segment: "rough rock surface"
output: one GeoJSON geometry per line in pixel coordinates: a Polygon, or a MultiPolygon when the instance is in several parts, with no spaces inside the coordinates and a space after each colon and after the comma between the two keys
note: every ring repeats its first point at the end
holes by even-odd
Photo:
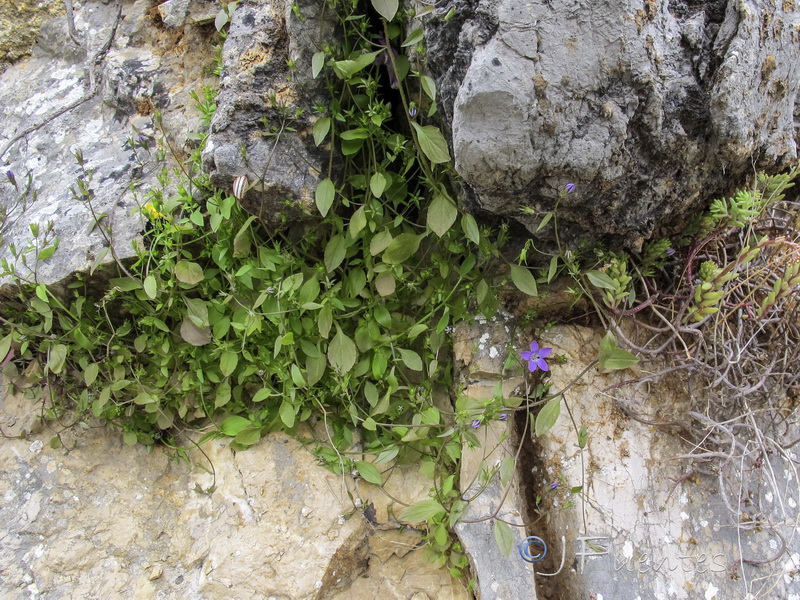
{"type": "MultiPolygon", "coordinates": [[[[755,445],[736,449],[734,463],[726,468],[725,498],[720,493],[715,461],[697,465],[701,471],[693,472],[688,462],[674,458],[698,448],[687,442],[684,429],[652,425],[671,421],[688,410],[686,392],[680,378],[608,391],[609,387],[638,374],[629,372],[602,374],[592,367],[565,395],[576,424],[588,427],[588,443],[581,456],[572,422],[564,409],[555,427],[539,440],[538,456],[523,475],[530,508],[536,495],[543,498],[539,506],[550,518],[537,524],[538,535],[546,539],[551,552],[536,572],[554,573],[565,553],[565,566],[557,578],[537,577],[539,597],[556,600],[592,597],[667,600],[800,597],[800,540],[797,535],[800,500],[796,451],[790,447],[783,455],[762,456],[755,445]],[[568,493],[571,486],[583,486],[586,495],[568,493]]],[[[603,332],[572,326],[557,326],[543,335],[541,343],[554,348],[553,356],[564,355],[567,362],[551,363],[552,390],[561,390],[594,361],[603,332]]],[[[795,417],[784,423],[780,444],[795,440],[800,430],[795,417]]]]}
{"type": "MultiPolygon", "coordinates": [[[[514,475],[509,481],[507,490],[496,475],[489,483],[482,480],[481,473],[493,468],[506,458],[515,455],[518,439],[514,432],[514,418],[484,423],[474,431],[481,445],[472,449],[465,443],[462,453],[460,477],[462,497],[473,498],[455,529],[470,560],[474,575],[477,579],[479,596],[483,600],[509,600],[517,598],[537,599],[532,565],[521,559],[517,552],[517,547],[527,535],[524,518],[527,511],[523,499],[519,493],[519,479],[514,475]],[[507,522],[522,526],[512,528],[513,542],[510,556],[504,556],[495,539],[494,520],[485,518],[494,514],[507,522]]],[[[462,383],[460,393],[478,402],[489,402],[499,393],[506,399],[523,384],[523,377],[504,377],[505,356],[510,344],[510,327],[501,321],[489,323],[478,323],[470,327],[459,325],[454,334],[454,357],[457,368],[457,380],[462,383]]]]}
{"type": "Polygon", "coordinates": [[[800,88],[800,14],[793,1],[770,3],[752,1],[551,0],[544,2],[519,2],[515,0],[453,0],[437,5],[438,15],[457,9],[451,21],[429,20],[428,63],[438,80],[443,109],[451,127],[455,164],[479,210],[517,218],[534,234],[544,212],[552,209],[559,190],[570,181],[578,190],[560,203],[562,236],[618,235],[635,248],[658,227],[681,225],[687,214],[738,183],[755,168],[775,171],[796,163],[799,119],[796,99],[800,88]],[[532,207],[540,216],[519,215],[520,207],[532,207]]]}
{"type": "MultiPolygon", "coordinates": [[[[219,439],[187,453],[190,462],[173,459],[163,447],[152,451],[123,445],[119,435],[105,428],[74,428],[60,432],[65,448],[52,449],[48,442],[54,432],[48,430],[20,439],[0,439],[0,524],[0,599],[36,599],[245,599],[426,600],[467,600],[466,590],[443,569],[435,569],[423,556],[420,533],[379,519],[387,513],[387,497],[364,482],[357,489],[349,477],[337,476],[318,465],[308,449],[283,434],[271,435],[247,451],[235,453],[219,439]],[[373,493],[376,512],[371,522],[356,506],[373,493]]],[[[7,437],[34,429],[35,408],[23,396],[5,396],[0,402],[0,426],[7,437]]],[[[429,489],[410,471],[397,480],[406,489],[393,491],[414,502],[413,490],[429,489]]]]}
{"type": "Polygon", "coordinates": [[[64,14],[64,4],[62,0],[0,0],[0,73],[9,65],[29,53],[34,42],[39,28],[46,22],[58,15],[64,14]]]}
{"type": "Polygon", "coordinates": [[[327,151],[315,148],[311,134],[314,105],[319,98],[322,82],[311,80],[311,57],[333,33],[333,21],[324,14],[321,3],[311,0],[294,3],[287,0],[272,2],[242,4],[234,13],[223,51],[223,67],[217,111],[212,122],[211,134],[204,155],[204,168],[217,186],[231,190],[234,178],[246,176],[250,187],[242,199],[242,205],[267,223],[278,225],[314,209],[314,193],[322,171],[327,168],[327,151]],[[293,3],[304,17],[301,21],[292,12],[293,3]]]}
{"type": "Polygon", "coordinates": [[[132,245],[144,226],[137,209],[148,200],[129,190],[133,182],[140,191],[155,185],[161,166],[156,161],[154,113],[161,110],[164,129],[178,153],[186,147],[187,137],[199,127],[200,117],[190,92],[200,93],[202,84],[215,84],[210,74],[213,56],[209,27],[189,27],[169,32],[159,25],[148,1],[124,2],[122,16],[107,54],[102,51],[116,24],[116,3],[86,3],[76,14],[76,27],[84,45],[78,48],[69,38],[64,17],[43,26],[31,57],[8,68],[0,77],[0,163],[3,175],[0,179],[0,202],[8,213],[2,228],[4,242],[0,255],[16,266],[23,276],[35,271],[38,282],[50,284],[62,281],[76,271],[87,271],[108,244],[97,227],[90,232],[93,216],[87,204],[74,199],[70,189],[81,174],[73,152],[80,150],[92,175],[93,208],[96,215],[108,214],[104,222],[112,228],[112,243],[120,259],[134,256],[132,245]],[[33,244],[43,249],[42,238],[35,242],[28,224],[37,223],[43,231],[49,221],[55,222],[51,239],[60,238],[59,250],[49,259],[36,262],[33,252],[27,256],[27,266],[10,254],[12,242],[19,253],[33,244]],[[142,146],[133,151],[127,140],[141,137],[142,146]],[[16,188],[5,175],[13,172],[16,188]],[[38,126],[17,140],[18,135],[38,126]],[[96,56],[99,67],[92,64],[96,56]]]}

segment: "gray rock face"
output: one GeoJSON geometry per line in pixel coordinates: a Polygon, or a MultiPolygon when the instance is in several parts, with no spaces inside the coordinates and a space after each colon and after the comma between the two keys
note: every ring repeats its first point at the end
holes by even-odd
{"type": "Polygon", "coordinates": [[[314,104],[320,97],[320,83],[311,80],[311,58],[333,31],[333,21],[324,17],[320,3],[309,1],[299,3],[300,20],[292,14],[292,2],[279,1],[253,5],[241,5],[234,14],[223,50],[223,73],[210,137],[204,156],[204,167],[216,185],[231,190],[234,178],[245,175],[252,186],[242,200],[242,205],[266,222],[277,224],[290,217],[295,218],[313,207],[315,190],[321,172],[327,168],[327,153],[315,148],[311,134],[314,104]]]}
{"type": "MultiPolygon", "coordinates": [[[[528,470],[524,494],[543,498],[539,507],[551,517],[536,526],[551,551],[536,573],[555,573],[564,555],[564,567],[556,578],[537,578],[540,595],[556,598],[639,598],[651,600],[714,600],[756,598],[785,599],[800,598],[800,542],[797,535],[799,496],[796,449],[789,445],[798,438],[798,419],[791,414],[775,429],[762,422],[763,445],[741,437],[731,460],[710,456],[707,462],[689,462],[681,456],[703,453],[714,432],[710,427],[703,441],[689,444],[686,430],[668,426],[673,418],[681,420],[692,403],[683,377],[607,390],[632,375],[626,372],[602,373],[590,368],[565,395],[575,422],[587,426],[589,440],[584,450],[577,448],[575,427],[564,410],[553,429],[538,440],[539,459],[528,470]],[[570,486],[583,486],[582,494],[569,494],[570,486]]],[[[554,348],[553,354],[569,357],[551,370],[552,389],[559,390],[570,384],[594,361],[603,332],[575,326],[557,326],[542,336],[542,343],[554,348]]],[[[750,415],[731,420],[743,423],[754,417],[750,415]]]]}
{"type": "MultiPolygon", "coordinates": [[[[465,443],[462,449],[460,476],[463,498],[472,498],[455,530],[470,561],[477,583],[478,596],[483,600],[509,600],[519,598],[537,600],[533,566],[522,559],[518,552],[519,547],[527,535],[525,517],[527,507],[520,493],[520,478],[515,474],[504,487],[498,475],[485,482],[480,476],[481,471],[491,468],[510,456],[514,456],[518,441],[512,418],[505,422],[499,421],[486,422],[475,432],[482,446],[474,448],[465,443]],[[496,523],[490,516],[495,515],[506,522],[518,525],[511,528],[513,539],[510,556],[503,555],[495,538],[496,523]]],[[[478,323],[473,326],[457,326],[454,335],[454,362],[462,394],[478,403],[489,402],[500,391],[505,399],[525,382],[520,376],[505,376],[504,357],[499,350],[511,346],[510,328],[504,319],[490,323],[478,323]]]]}
{"type": "Polygon", "coordinates": [[[103,263],[112,260],[109,244],[122,260],[136,256],[133,246],[145,224],[137,208],[148,200],[143,193],[157,185],[156,177],[163,166],[156,159],[155,111],[163,112],[163,129],[178,152],[186,146],[188,136],[200,126],[200,115],[188,93],[199,92],[202,84],[213,84],[209,68],[213,63],[213,48],[207,31],[192,27],[166,33],[153,19],[146,0],[126,4],[112,40],[116,17],[116,4],[86,3],[76,13],[76,24],[84,47],[79,47],[68,38],[66,20],[60,18],[44,26],[30,59],[11,66],[0,77],[0,204],[6,212],[2,225],[3,243],[0,254],[21,276],[47,284],[60,283],[76,272],[88,271],[99,258],[103,263]],[[81,176],[87,180],[92,197],[92,206],[75,198],[71,190],[81,176]],[[92,226],[94,217],[106,213],[103,223],[112,228],[108,239],[92,226]],[[59,248],[49,259],[37,260],[37,253],[58,238],[59,248]],[[85,162],[85,172],[79,167],[73,153],[80,150],[85,162]],[[34,236],[29,224],[39,225],[39,238],[34,236]],[[45,242],[44,233],[51,220],[54,225],[45,242]],[[136,150],[127,142],[139,138],[136,150]],[[24,262],[18,255],[30,247],[24,262]],[[14,183],[5,173],[12,172],[14,183]]]}
{"type": "MultiPolygon", "coordinates": [[[[50,430],[17,439],[13,437],[34,429],[38,412],[30,399],[0,393],[0,427],[8,438],[0,438],[0,600],[71,598],[209,600],[282,598],[288,600],[405,600],[409,598],[467,600],[467,590],[446,571],[426,559],[420,532],[386,523],[373,526],[357,508],[365,491],[356,489],[353,479],[328,472],[300,443],[282,434],[271,435],[246,452],[233,452],[225,441],[216,440],[203,446],[203,452],[190,450],[185,463],[159,447],[152,451],[123,445],[119,434],[106,428],[80,427],[59,431],[66,450],[49,446],[50,430]]],[[[428,489],[428,480],[416,471],[404,480],[406,490],[392,490],[405,498],[408,489],[428,489]]],[[[381,519],[386,519],[388,498],[372,489],[372,493],[383,498],[383,509],[375,502],[381,519]]]]}
{"type": "Polygon", "coordinates": [[[792,3],[770,5],[749,1],[666,2],[557,0],[521,3],[513,0],[453,1],[437,9],[442,14],[454,5],[459,11],[452,21],[429,23],[429,63],[439,82],[444,113],[450,121],[456,169],[470,188],[467,192],[479,209],[515,218],[535,232],[541,217],[519,214],[521,206],[543,213],[551,209],[560,189],[570,181],[579,187],[559,207],[565,234],[626,236],[626,243],[634,247],[662,225],[679,226],[685,214],[739,182],[756,168],[775,171],[797,160],[797,95],[800,84],[800,16],[792,3]]]}

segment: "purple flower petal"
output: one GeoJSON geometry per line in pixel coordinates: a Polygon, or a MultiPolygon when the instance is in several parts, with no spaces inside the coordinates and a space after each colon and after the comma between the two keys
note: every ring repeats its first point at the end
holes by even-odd
{"type": "Polygon", "coordinates": [[[477,428],[480,427],[481,423],[482,422],[478,419],[476,419],[471,424],[473,428],[477,428]]]}
{"type": "Polygon", "coordinates": [[[532,353],[527,351],[523,351],[520,355],[523,360],[530,361],[532,356],[532,353]]]}
{"type": "Polygon", "coordinates": [[[541,358],[545,358],[551,354],[552,350],[552,348],[544,348],[539,351],[539,355],[541,358]]]}
{"type": "Polygon", "coordinates": [[[536,363],[538,367],[539,368],[543,371],[549,371],[549,367],[545,361],[545,360],[540,358],[536,363]]]}
{"type": "Polygon", "coordinates": [[[536,353],[540,350],[539,349],[538,342],[534,341],[530,344],[531,352],[536,353]]]}

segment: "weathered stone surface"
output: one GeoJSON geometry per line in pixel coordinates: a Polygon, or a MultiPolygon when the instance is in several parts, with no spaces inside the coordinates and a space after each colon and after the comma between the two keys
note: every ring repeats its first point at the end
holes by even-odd
{"type": "Polygon", "coordinates": [[[242,200],[242,205],[264,221],[276,225],[314,210],[314,193],[322,171],[327,168],[327,150],[315,148],[311,134],[314,105],[321,91],[321,83],[311,79],[311,57],[333,33],[334,22],[322,14],[323,4],[309,0],[295,3],[303,17],[302,21],[292,14],[292,1],[280,1],[241,5],[235,11],[223,51],[223,67],[217,111],[212,122],[211,134],[204,155],[204,167],[216,185],[231,190],[234,178],[245,175],[252,186],[242,200]],[[287,65],[290,60],[295,65],[293,70],[287,65]]]}
{"type": "MultiPolygon", "coordinates": [[[[385,523],[374,525],[353,504],[353,481],[325,470],[301,444],[282,434],[272,435],[247,451],[234,453],[224,441],[214,441],[187,453],[191,464],[171,458],[165,449],[123,446],[119,434],[103,428],[74,428],[60,433],[67,449],[52,449],[48,444],[52,430],[20,439],[0,439],[0,494],[4,500],[0,508],[0,598],[85,599],[149,598],[227,600],[233,598],[396,600],[418,597],[467,600],[466,590],[443,569],[435,569],[423,558],[419,533],[385,523]]],[[[0,427],[7,436],[31,429],[32,404],[20,396],[7,396],[0,400],[0,427]]]]}
{"type": "MultiPolygon", "coordinates": [[[[611,390],[607,388],[638,374],[628,371],[602,375],[593,367],[565,394],[576,423],[588,427],[588,443],[582,455],[576,441],[576,432],[565,410],[554,428],[539,440],[539,457],[522,475],[528,486],[524,490],[530,506],[537,495],[543,499],[539,506],[549,517],[536,526],[549,545],[549,555],[536,572],[555,573],[565,552],[565,566],[557,578],[537,578],[538,592],[544,598],[649,598],[661,600],[800,597],[800,545],[796,533],[799,496],[795,450],[764,455],[756,444],[735,450],[733,462],[724,467],[724,477],[719,478],[720,459],[694,465],[675,458],[691,451],[704,452],[707,439],[698,447],[686,441],[687,430],[664,423],[685,422],[689,403],[683,383],[677,378],[611,390]],[[586,495],[569,495],[570,486],[583,486],[586,495]],[[724,481],[724,496],[720,493],[719,482],[724,481]]],[[[574,326],[557,326],[543,335],[542,343],[568,359],[551,367],[552,391],[565,388],[595,359],[602,332],[574,326]]],[[[776,441],[785,444],[797,438],[796,416],[788,419],[776,441]]]]}
{"type": "MultiPolygon", "coordinates": [[[[513,428],[514,418],[509,418],[505,421],[486,422],[474,430],[481,446],[472,448],[466,443],[462,449],[460,478],[462,497],[472,499],[455,529],[470,560],[473,572],[477,579],[479,596],[483,600],[513,600],[517,598],[529,598],[533,600],[537,597],[532,567],[517,554],[517,547],[526,536],[525,509],[524,502],[519,493],[519,481],[516,475],[503,487],[498,474],[486,482],[482,475],[498,467],[503,460],[516,454],[517,440],[513,428]],[[493,515],[519,526],[511,528],[514,539],[510,556],[504,556],[495,539],[493,515]]],[[[469,327],[463,325],[457,326],[454,335],[454,353],[457,375],[462,394],[477,401],[489,401],[499,394],[507,399],[523,382],[522,377],[506,377],[504,365],[511,341],[510,327],[503,319],[491,322],[479,323],[469,327]]]]}
{"type": "Polygon", "coordinates": [[[68,36],[65,18],[44,26],[32,57],[7,69],[0,77],[0,161],[3,173],[0,183],[0,200],[9,213],[3,228],[4,243],[0,255],[16,266],[21,275],[30,277],[33,270],[39,283],[58,283],[77,271],[87,271],[108,243],[97,228],[89,232],[93,217],[88,204],[74,199],[70,190],[81,173],[73,153],[80,150],[92,175],[93,208],[96,215],[107,214],[104,223],[111,226],[113,247],[121,260],[135,255],[132,245],[144,226],[137,208],[147,200],[129,190],[133,182],[140,191],[155,185],[160,166],[155,160],[156,130],[152,119],[157,110],[163,112],[163,126],[174,148],[181,152],[189,135],[199,127],[199,114],[188,93],[199,92],[202,84],[214,84],[208,69],[214,62],[209,30],[191,27],[168,33],[154,24],[147,0],[127,4],[108,53],[99,52],[109,39],[116,22],[116,4],[86,3],[76,14],[76,28],[86,47],[78,49],[68,36]],[[27,265],[13,258],[8,247],[13,243],[19,253],[34,242],[29,223],[37,223],[42,231],[50,220],[54,223],[52,238],[58,237],[61,245],[52,258],[36,262],[34,253],[27,256],[27,265]],[[95,89],[87,75],[96,56],[100,66],[94,73],[95,89]],[[140,138],[147,148],[132,149],[127,140],[140,138]],[[17,187],[4,174],[12,171],[17,187]],[[18,140],[18,135],[40,124],[18,140]]]}
{"type": "Polygon", "coordinates": [[[221,6],[213,0],[167,0],[158,6],[158,10],[163,22],[166,27],[171,28],[181,27],[188,23],[192,25],[206,23],[213,21],[220,10],[221,6]]]}
{"type": "Polygon", "coordinates": [[[64,5],[62,0],[0,0],[0,72],[30,52],[40,27],[57,16],[64,13],[64,5]]]}
{"type": "Polygon", "coordinates": [[[552,209],[559,190],[572,181],[578,189],[559,204],[563,237],[626,236],[624,243],[635,248],[659,226],[681,224],[688,212],[739,182],[756,167],[767,170],[782,169],[797,161],[797,95],[800,84],[800,16],[793,3],[729,2],[681,2],[556,0],[522,3],[512,0],[456,0],[436,6],[442,16],[453,6],[457,15],[449,21],[429,20],[429,66],[438,78],[443,109],[451,127],[455,165],[478,209],[519,219],[534,234],[543,213],[552,209]],[[532,207],[540,216],[519,215],[519,207],[532,207]]]}

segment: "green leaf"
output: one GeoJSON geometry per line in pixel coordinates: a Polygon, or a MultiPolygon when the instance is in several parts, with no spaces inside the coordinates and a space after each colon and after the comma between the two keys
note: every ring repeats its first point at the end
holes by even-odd
{"type": "Polygon", "coordinates": [[[390,242],[383,255],[383,261],[389,264],[400,264],[416,253],[423,236],[410,233],[402,233],[390,242]]]}
{"type": "Polygon", "coordinates": [[[399,0],[371,0],[372,6],[382,17],[388,21],[392,20],[396,14],[399,6],[399,0]]]}
{"type": "Polygon", "coordinates": [[[157,283],[155,277],[151,274],[145,278],[143,284],[144,290],[147,296],[152,300],[156,298],[157,292],[157,283]]]}
{"type": "Polygon", "coordinates": [[[298,303],[303,304],[313,302],[318,298],[320,291],[320,287],[319,280],[316,274],[315,274],[306,281],[301,287],[298,293],[298,303]]]}
{"type": "Polygon", "coordinates": [[[429,208],[427,218],[427,224],[437,236],[442,237],[452,226],[456,219],[458,214],[458,210],[454,203],[447,196],[438,193],[434,198],[429,208]]]}
{"type": "Polygon", "coordinates": [[[393,446],[380,453],[375,461],[375,464],[382,464],[388,462],[392,460],[396,457],[400,450],[399,446],[393,446]]]}
{"type": "Polygon", "coordinates": [[[63,370],[68,352],[67,346],[63,344],[55,344],[50,349],[48,358],[47,367],[51,373],[58,374],[63,370]]]}
{"type": "Polygon", "coordinates": [[[514,536],[510,526],[503,521],[495,520],[494,523],[494,537],[499,549],[505,556],[509,557],[514,541],[514,536]]]}
{"type": "Polygon", "coordinates": [[[622,370],[631,367],[639,362],[639,358],[626,350],[618,348],[616,340],[612,333],[609,331],[600,342],[599,353],[599,365],[602,371],[606,372],[614,370],[622,370]]]}
{"type": "Polygon", "coordinates": [[[346,242],[344,236],[339,234],[332,237],[326,246],[324,253],[324,263],[328,272],[332,272],[341,264],[345,257],[346,253],[346,242]]]}
{"type": "Polygon", "coordinates": [[[253,395],[252,400],[255,403],[263,401],[270,396],[271,392],[270,388],[261,388],[253,395]]]}
{"type": "Polygon", "coordinates": [[[515,264],[511,264],[511,278],[516,287],[521,291],[531,296],[539,296],[535,279],[529,270],[526,268],[515,264]]]}
{"type": "Polygon", "coordinates": [[[439,502],[432,500],[425,500],[414,503],[403,510],[399,516],[399,520],[410,523],[416,523],[423,522],[445,513],[445,510],[439,502]]]}
{"type": "Polygon", "coordinates": [[[124,443],[130,446],[135,446],[138,442],[138,437],[136,433],[128,431],[124,433],[123,437],[124,443]]]}
{"type": "Polygon", "coordinates": [[[228,23],[229,19],[227,12],[223,9],[216,14],[214,23],[215,27],[218,32],[221,31],[224,26],[228,23]]]}
{"type": "Polygon", "coordinates": [[[355,363],[357,356],[357,349],[353,340],[343,333],[337,323],[337,333],[331,341],[328,348],[327,357],[332,368],[342,375],[351,371],[355,363]]]}
{"type": "Polygon", "coordinates": [[[588,279],[594,286],[603,289],[614,290],[618,287],[608,275],[600,271],[594,270],[586,273],[588,279]]]}
{"type": "Polygon", "coordinates": [[[317,325],[320,336],[326,339],[328,338],[329,332],[332,325],[332,310],[329,304],[325,304],[320,310],[317,316],[317,325]]]}
{"type": "Polygon", "coordinates": [[[374,407],[378,402],[378,391],[376,386],[372,382],[367,381],[364,385],[364,395],[368,402],[371,407],[374,407]]]}
{"type": "Polygon", "coordinates": [[[436,98],[436,86],[434,81],[431,77],[422,75],[420,78],[421,86],[426,95],[430,98],[430,100],[435,102],[436,98]]]}
{"type": "Polygon", "coordinates": [[[240,416],[231,416],[224,420],[220,426],[220,430],[227,436],[234,437],[245,428],[253,424],[251,421],[240,416]]]}
{"type": "Polygon", "coordinates": [[[419,355],[415,352],[411,350],[403,349],[399,349],[400,356],[404,364],[410,369],[416,371],[422,371],[423,367],[422,361],[419,355]]]}
{"type": "Polygon", "coordinates": [[[410,33],[405,40],[401,45],[401,47],[406,47],[415,45],[423,39],[424,33],[422,28],[417,28],[410,33]]]}
{"type": "Polygon", "coordinates": [[[477,223],[474,217],[469,214],[463,214],[461,221],[461,225],[464,232],[468,239],[476,245],[480,244],[480,235],[477,223]]]}
{"type": "Polygon", "coordinates": [[[296,414],[294,406],[288,401],[284,400],[281,404],[279,411],[279,415],[282,421],[289,430],[295,425],[296,414]]]}
{"type": "Polygon", "coordinates": [[[411,68],[411,64],[409,60],[405,55],[402,54],[395,57],[394,67],[398,82],[402,82],[408,74],[411,68]]]}
{"type": "Polygon", "coordinates": [[[238,433],[234,439],[234,442],[243,446],[251,446],[260,440],[261,434],[261,427],[257,425],[253,425],[244,429],[238,433]]]}
{"type": "Polygon", "coordinates": [[[419,144],[422,151],[429,160],[434,164],[448,163],[451,159],[447,143],[439,129],[433,126],[420,126],[415,122],[410,123],[416,132],[419,144]]]}
{"type": "Polygon", "coordinates": [[[375,256],[385,250],[394,239],[388,229],[385,229],[375,235],[370,242],[370,252],[371,256],[375,256]]]}
{"type": "Polygon", "coordinates": [[[88,350],[93,350],[95,345],[80,329],[75,328],[72,333],[73,338],[78,344],[81,348],[88,350]]]}
{"type": "Polygon", "coordinates": [[[334,64],[334,73],[341,79],[348,79],[369,65],[373,64],[378,55],[382,53],[384,50],[377,51],[360,55],[356,60],[348,60],[336,61],[334,64]]]}
{"type": "Polygon", "coordinates": [[[225,351],[221,354],[220,363],[220,369],[223,376],[228,377],[235,371],[239,358],[237,353],[230,351],[225,351]]]}
{"type": "Polygon", "coordinates": [[[11,349],[12,335],[13,334],[9,333],[0,341],[0,361],[4,360],[8,355],[11,349]]]}
{"type": "Polygon", "coordinates": [[[364,141],[360,139],[354,140],[341,140],[342,154],[345,156],[351,156],[357,154],[361,149],[364,143],[364,141]]]}
{"type": "Polygon", "coordinates": [[[303,377],[300,368],[295,364],[291,364],[291,374],[292,380],[295,386],[300,387],[305,387],[306,383],[303,377]]]}
{"type": "Polygon", "coordinates": [[[534,432],[537,437],[548,432],[555,424],[560,415],[561,405],[561,395],[547,402],[542,408],[536,418],[535,423],[534,432]]]}
{"type": "Polygon", "coordinates": [[[366,481],[375,485],[381,486],[383,483],[382,476],[379,470],[371,463],[364,461],[358,461],[355,465],[361,477],[366,481]]]}
{"type": "Polygon", "coordinates": [[[123,291],[131,291],[142,288],[141,282],[130,277],[123,277],[121,278],[113,278],[109,280],[109,286],[113,288],[116,287],[123,291]]]}
{"type": "Polygon", "coordinates": [[[370,133],[368,129],[364,128],[356,128],[351,130],[345,131],[340,134],[341,139],[349,141],[356,140],[364,140],[370,138],[370,133]]]}
{"type": "Polygon", "coordinates": [[[325,53],[321,51],[315,53],[312,57],[312,78],[316,78],[319,74],[324,66],[325,58],[325,53]]]}
{"type": "Polygon", "coordinates": [[[234,238],[233,245],[233,256],[237,258],[248,256],[250,254],[251,244],[250,225],[255,220],[255,216],[250,216],[241,227],[234,238]]]}
{"type": "Polygon", "coordinates": [[[322,216],[326,217],[333,203],[335,195],[335,187],[331,179],[327,178],[317,184],[315,196],[316,205],[322,216]]]}
{"type": "Polygon", "coordinates": [[[308,386],[313,386],[321,379],[325,371],[327,364],[325,357],[321,355],[316,357],[308,357],[306,360],[306,380],[308,386]]]}
{"type": "Polygon", "coordinates": [[[206,345],[212,341],[212,337],[209,328],[204,328],[198,327],[188,316],[183,319],[180,329],[180,334],[183,340],[192,345],[198,347],[206,345]]]}
{"type": "Polygon", "coordinates": [[[38,284],[35,289],[36,296],[40,299],[45,303],[49,303],[49,300],[46,286],[43,284],[38,284]]]}
{"type": "Polygon", "coordinates": [[[57,237],[51,246],[46,247],[40,251],[38,256],[38,260],[46,260],[50,258],[55,252],[59,245],[60,241],[57,237]]]}
{"type": "Polygon", "coordinates": [[[367,220],[365,212],[365,207],[361,206],[351,216],[348,228],[348,232],[351,238],[355,239],[359,232],[364,229],[367,223],[367,220]]]}
{"type": "Polygon", "coordinates": [[[547,283],[550,283],[556,275],[557,271],[559,257],[557,255],[552,257],[549,266],[547,278],[547,283]]]}
{"type": "Polygon", "coordinates": [[[87,387],[92,385],[96,380],[99,373],[99,365],[96,363],[90,363],[84,371],[84,382],[87,387]]]}
{"type": "Polygon", "coordinates": [[[384,271],[375,278],[375,288],[380,296],[384,297],[392,295],[396,289],[396,281],[392,271],[384,271]]]}
{"type": "Polygon", "coordinates": [[[319,118],[314,124],[313,129],[313,134],[315,145],[318,146],[324,141],[330,130],[331,126],[331,119],[328,117],[319,118]]]}
{"type": "Polygon", "coordinates": [[[580,429],[578,433],[578,444],[579,448],[583,449],[586,445],[588,440],[588,430],[586,425],[582,424],[580,429]]]}
{"type": "Polygon", "coordinates": [[[514,456],[506,456],[501,462],[499,471],[500,473],[501,484],[504,488],[508,484],[511,479],[513,475],[516,462],[514,456]]]}
{"type": "Polygon", "coordinates": [[[554,214],[553,212],[547,212],[541,222],[539,224],[536,231],[538,232],[539,231],[547,225],[547,224],[552,218],[554,214]]]}
{"type": "Polygon", "coordinates": [[[182,260],[175,264],[175,276],[180,282],[191,285],[195,285],[204,279],[204,275],[202,267],[198,263],[182,260]]]}
{"type": "Polygon", "coordinates": [[[370,184],[370,189],[374,196],[378,198],[382,195],[386,187],[387,182],[385,177],[381,172],[376,172],[371,176],[369,186],[370,184]]]}
{"type": "Polygon", "coordinates": [[[408,339],[412,340],[419,336],[422,333],[428,329],[427,325],[423,323],[416,323],[407,333],[408,339]]]}
{"type": "MultiPolygon", "coordinates": [[[[204,301],[198,298],[183,298],[188,310],[188,317],[193,323],[199,327],[209,327],[208,312],[208,306],[204,301]]],[[[164,331],[169,332],[169,329],[164,326],[164,331]]]]}

